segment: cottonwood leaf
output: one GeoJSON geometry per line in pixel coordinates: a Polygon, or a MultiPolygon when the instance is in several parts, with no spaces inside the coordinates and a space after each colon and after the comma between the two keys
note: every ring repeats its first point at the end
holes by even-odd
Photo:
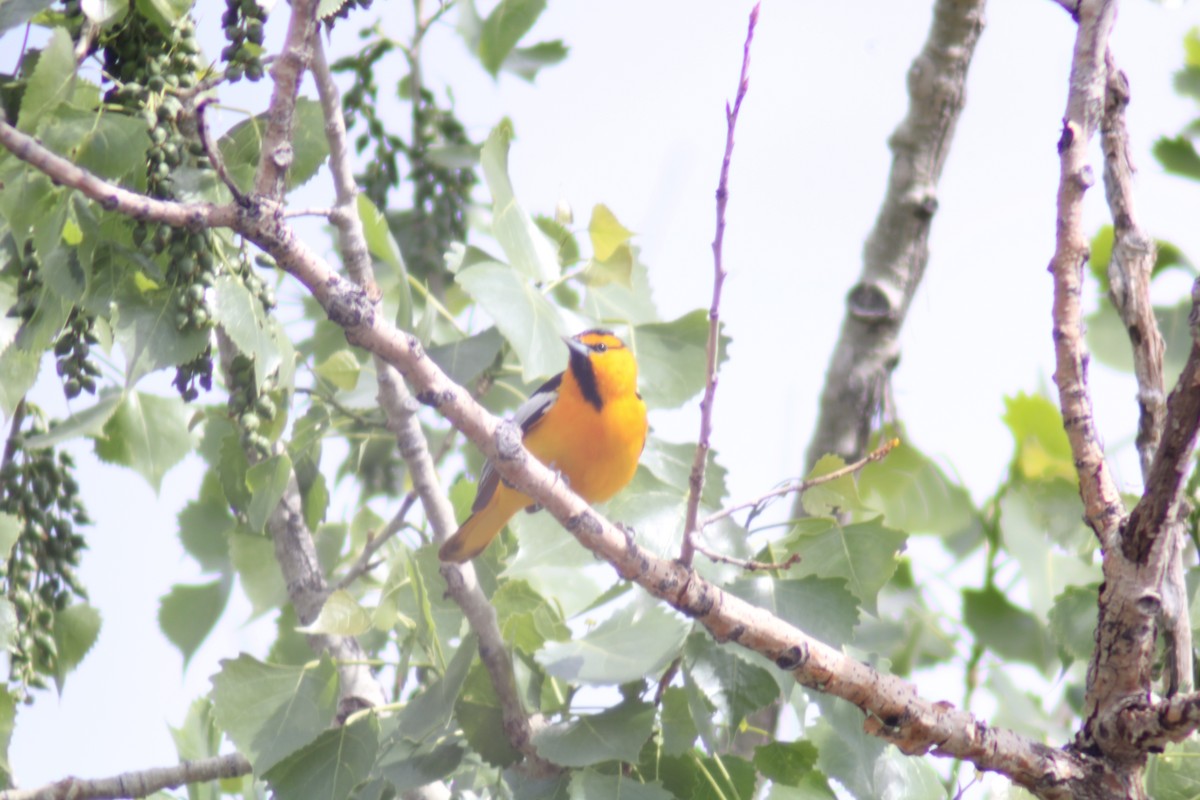
{"type": "Polygon", "coordinates": [[[880,518],[843,526],[830,519],[811,518],[796,525],[784,542],[787,552],[800,554],[801,560],[790,573],[797,576],[813,575],[844,578],[848,589],[857,597],[868,612],[876,614],[876,600],[879,591],[895,572],[898,554],[904,547],[908,535],[884,527],[880,518]]]}
{"type": "Polygon", "coordinates": [[[683,688],[672,686],[666,689],[663,695],[660,713],[664,754],[674,756],[680,755],[691,750],[699,732],[688,703],[687,692],[683,688]]]}
{"type": "Polygon", "coordinates": [[[183,664],[185,671],[191,658],[209,634],[224,611],[230,594],[231,582],[226,578],[220,578],[209,583],[198,585],[177,584],[161,599],[158,618],[160,628],[169,641],[178,648],[183,657],[183,664]]]}
{"type": "Polygon", "coordinates": [[[1165,751],[1159,754],[1151,754],[1146,770],[1145,785],[1148,796],[1161,800],[1192,800],[1200,795],[1200,742],[1193,737],[1182,742],[1167,745],[1165,751]]]}
{"type": "Polygon", "coordinates": [[[859,624],[859,604],[854,595],[849,591],[845,580],[810,575],[799,579],[756,577],[739,578],[727,587],[731,593],[773,614],[834,648],[839,648],[852,641],[855,627],[859,624]]]}
{"type": "Polygon", "coordinates": [[[603,773],[590,769],[585,769],[572,772],[569,793],[569,800],[593,800],[597,798],[620,798],[620,800],[673,800],[674,796],[657,781],[649,783],[643,783],[624,773],[603,773]]]}
{"type": "Polygon", "coordinates": [[[693,681],[722,712],[730,739],[747,715],[767,705],[779,696],[779,688],[774,677],[762,667],[750,663],[715,643],[705,634],[694,634],[689,639],[686,650],[685,666],[687,679],[693,681]]]}
{"type": "Polygon", "coordinates": [[[337,703],[337,670],[326,654],[319,661],[301,666],[285,666],[264,663],[244,654],[235,659],[222,661],[220,670],[212,679],[213,688],[210,694],[217,723],[252,764],[256,775],[262,775],[292,753],[311,742],[330,726],[337,703]]]}
{"type": "MultiPolygon", "coordinates": [[[[652,408],[676,408],[702,391],[705,385],[709,323],[707,311],[696,310],[669,322],[642,324],[634,328],[632,345],[638,359],[641,374],[653,377],[642,384],[641,391],[648,406],[652,408]]],[[[722,335],[720,339],[720,355],[718,366],[726,360],[730,338],[722,335]]]]}
{"type": "Polygon", "coordinates": [[[164,397],[134,391],[125,393],[122,400],[104,426],[101,435],[95,438],[95,451],[100,460],[129,467],[144,477],[157,494],[161,486],[162,478],[169,469],[181,461],[194,447],[188,424],[188,412],[178,396],[164,397]]]}
{"type": "Polygon", "coordinates": [[[274,554],[274,546],[270,538],[260,535],[239,531],[229,535],[230,558],[253,609],[252,614],[256,616],[277,608],[287,602],[286,584],[274,554]]]}
{"type": "Polygon", "coordinates": [[[495,327],[489,327],[477,334],[448,344],[427,347],[426,353],[447,375],[454,382],[462,386],[472,386],[485,369],[494,364],[505,340],[495,327]]]}
{"type": "Polygon", "coordinates": [[[613,760],[636,762],[640,751],[652,732],[655,710],[652,704],[636,700],[626,702],[598,714],[582,716],[548,726],[535,733],[532,742],[540,756],[554,763],[568,767],[582,767],[613,760]]]}
{"type": "Polygon", "coordinates": [[[521,274],[509,266],[495,262],[483,262],[460,271],[456,277],[457,282],[493,319],[506,340],[511,344],[521,363],[523,380],[528,383],[560,371],[564,367],[567,351],[561,339],[566,333],[565,325],[556,307],[521,274]]]}
{"type": "Polygon", "coordinates": [[[1058,478],[1077,481],[1073,457],[1058,407],[1045,397],[1021,393],[1014,397],[1005,398],[1005,412],[1003,419],[1013,436],[1015,445],[1014,465],[1021,476],[1031,480],[1058,478]]]}
{"type": "Polygon", "coordinates": [[[251,498],[247,513],[248,524],[252,532],[259,533],[264,529],[267,521],[286,491],[292,476],[292,463],[290,457],[284,452],[269,457],[250,467],[246,473],[246,484],[251,494],[251,498]]]}
{"type": "Polygon", "coordinates": [[[620,684],[643,679],[646,675],[655,673],[678,655],[692,624],[674,612],[652,603],[632,603],[583,636],[569,641],[549,644],[535,656],[549,674],[567,681],[594,684],[620,684]]]}
{"type": "Polygon", "coordinates": [[[354,789],[367,778],[375,762],[379,744],[379,720],[373,713],[345,725],[338,726],[322,733],[313,741],[274,765],[263,775],[278,800],[308,800],[315,797],[324,800],[346,800],[354,789]]]}
{"type": "Polygon", "coordinates": [[[675,797],[691,800],[729,800],[733,798],[753,798],[758,776],[757,772],[750,762],[738,756],[728,755],[709,757],[693,752],[678,757],[664,756],[658,760],[658,777],[663,786],[675,797]]]}
{"type": "MultiPolygon", "coordinates": [[[[560,268],[556,249],[516,198],[508,171],[509,146],[514,135],[511,122],[504,120],[491,131],[480,152],[480,163],[493,201],[492,234],[500,245],[513,269],[528,281],[541,282],[554,280],[560,275],[560,268]]],[[[502,2],[493,13],[493,17],[502,12],[506,2],[502,2]]]]}
{"type": "Polygon", "coordinates": [[[1098,583],[1085,586],[1071,586],[1055,598],[1054,604],[1048,614],[1050,632],[1057,643],[1060,656],[1064,668],[1076,660],[1088,660],[1096,646],[1095,631],[1097,623],[1098,583]]]}
{"type": "Polygon", "coordinates": [[[179,535],[184,548],[199,564],[202,570],[209,572],[226,571],[230,565],[227,536],[236,526],[236,521],[231,513],[216,470],[210,469],[204,474],[197,499],[190,501],[178,515],[179,535]]]}
{"type": "Polygon", "coordinates": [[[176,295],[165,290],[142,294],[126,294],[120,301],[114,329],[114,338],[124,352],[126,360],[126,386],[132,387],[145,375],[163,368],[187,362],[201,354],[210,341],[209,331],[188,329],[182,332],[176,326],[176,295]]]}
{"type": "MultiPolygon", "coordinates": [[[[865,510],[853,474],[848,474],[841,477],[816,485],[804,491],[801,497],[802,506],[807,515],[816,517],[834,515],[843,512],[865,510]]],[[[828,475],[845,467],[846,463],[840,456],[827,454],[820,458],[806,476],[805,481],[828,475]]]]}
{"type": "Polygon", "coordinates": [[[791,742],[776,741],[754,748],[753,764],[764,777],[774,782],[792,786],[799,786],[802,780],[815,770],[818,757],[818,749],[812,742],[800,740],[791,742]]]}
{"type": "Polygon", "coordinates": [[[512,747],[504,731],[504,715],[487,671],[481,663],[476,663],[470,670],[456,701],[454,708],[455,718],[471,748],[487,763],[499,767],[508,766],[521,758],[521,753],[512,747]]]}
{"type": "Polygon", "coordinates": [[[479,32],[479,39],[477,52],[481,62],[487,71],[495,77],[517,43],[532,27],[545,8],[545,0],[501,0],[482,23],[479,32]]]}
{"type": "Polygon", "coordinates": [[[118,391],[104,391],[94,404],[58,423],[50,430],[43,434],[32,436],[25,440],[25,447],[29,449],[39,449],[53,447],[78,437],[99,435],[110,418],[124,399],[123,393],[118,391]]]}
{"type": "Polygon", "coordinates": [[[101,625],[101,616],[98,610],[86,603],[77,603],[55,613],[52,633],[57,652],[57,656],[54,666],[55,683],[60,695],[67,675],[80,664],[97,639],[101,625]]]}
{"type": "Polygon", "coordinates": [[[297,628],[299,631],[308,634],[328,634],[342,636],[358,636],[371,628],[371,617],[363,607],[345,590],[338,590],[328,596],[317,617],[311,624],[297,628]]]}
{"type": "Polygon", "coordinates": [[[914,533],[927,533],[943,536],[957,534],[977,524],[978,516],[969,494],[962,486],[950,480],[934,461],[903,440],[880,461],[869,464],[859,474],[857,486],[864,503],[882,513],[885,524],[894,529],[914,533]]]}
{"type": "Polygon", "coordinates": [[[1030,663],[1045,672],[1049,667],[1053,652],[1043,627],[1035,616],[1011,603],[1006,596],[994,587],[989,586],[981,590],[966,589],[962,592],[964,621],[974,634],[979,642],[1004,658],[1030,663]]]}
{"type": "Polygon", "coordinates": [[[558,641],[569,639],[571,634],[556,606],[537,592],[525,580],[508,580],[503,582],[491,598],[504,639],[523,652],[533,653],[540,649],[547,640],[558,641]]]}
{"type": "Polygon", "coordinates": [[[41,51],[21,97],[21,105],[16,127],[23,133],[33,134],[44,117],[69,98],[74,88],[76,67],[72,39],[65,27],[54,27],[51,32],[49,40],[41,51]]]}

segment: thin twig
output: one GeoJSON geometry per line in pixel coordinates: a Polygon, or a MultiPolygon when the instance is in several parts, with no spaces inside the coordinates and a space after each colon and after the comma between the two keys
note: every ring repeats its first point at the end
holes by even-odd
{"type": "Polygon", "coordinates": [[[749,571],[786,571],[803,559],[799,553],[794,553],[782,562],[767,562],[745,559],[741,559],[725,555],[709,548],[700,542],[698,539],[693,543],[696,550],[714,562],[731,565],[749,571]]]}
{"type": "Polygon", "coordinates": [[[124,773],[113,777],[94,779],[65,778],[54,783],[32,789],[12,789],[0,792],[0,800],[117,800],[146,797],[166,789],[173,789],[182,786],[240,777],[250,774],[252,770],[250,762],[239,752],[191,761],[184,761],[174,765],[124,773]]]}
{"type": "Polygon", "coordinates": [[[393,517],[378,533],[373,535],[369,533],[359,556],[339,581],[332,586],[333,591],[345,589],[360,577],[385,562],[373,560],[375,553],[407,525],[405,517],[417,499],[416,491],[410,491],[404,498],[398,511],[393,517]]]}
{"type": "Polygon", "coordinates": [[[720,303],[723,284],[727,274],[723,262],[723,241],[726,223],[725,215],[728,198],[728,179],[733,150],[735,128],[742,103],[748,89],[748,75],[751,46],[759,12],[757,3],[750,13],[737,92],[732,109],[726,104],[727,135],[716,196],[716,231],[712,246],[714,261],[714,277],[709,319],[709,332],[706,353],[706,382],[701,407],[700,434],[689,479],[689,492],[680,560],[686,567],[691,564],[694,557],[697,515],[702,494],[712,429],[712,418],[717,382],[717,366],[719,359],[720,329],[720,303]]]}
{"type": "Polygon", "coordinates": [[[233,180],[226,168],[218,148],[214,144],[211,138],[205,114],[208,105],[216,100],[212,97],[205,97],[195,104],[195,113],[198,137],[203,150],[216,171],[218,176],[228,189],[238,205],[244,208],[249,207],[249,200],[233,180]]]}
{"type": "Polygon", "coordinates": [[[796,492],[802,493],[816,486],[828,483],[859,471],[869,464],[883,459],[900,443],[900,439],[891,439],[880,446],[861,459],[831,472],[812,478],[786,484],[749,501],[730,506],[703,519],[698,526],[699,531],[714,523],[743,510],[760,508],[766,501],[796,492]]]}
{"type": "Polygon", "coordinates": [[[330,208],[310,207],[312,208],[290,209],[284,212],[284,218],[293,218],[309,216],[317,216],[332,219],[336,212],[330,208]]]}

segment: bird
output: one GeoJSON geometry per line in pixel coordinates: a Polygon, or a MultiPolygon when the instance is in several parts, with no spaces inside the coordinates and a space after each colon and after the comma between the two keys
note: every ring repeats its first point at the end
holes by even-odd
{"type": "MultiPolygon", "coordinates": [[[[515,411],[514,421],[521,426],[524,446],[544,464],[557,471],[573,491],[589,503],[603,502],[614,496],[632,480],[646,442],[648,427],[646,406],[637,389],[637,364],[633,352],[612,331],[596,328],[563,339],[568,349],[568,368],[548,380],[515,411]]],[[[482,552],[520,508],[536,509],[536,501],[504,482],[489,460],[481,474],[471,515],[441,547],[438,554],[442,561],[464,563],[482,552]]]]}

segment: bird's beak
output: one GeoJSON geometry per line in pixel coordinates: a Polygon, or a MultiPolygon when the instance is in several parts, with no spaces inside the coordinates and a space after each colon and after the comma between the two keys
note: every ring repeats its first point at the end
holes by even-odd
{"type": "Polygon", "coordinates": [[[573,355],[585,357],[589,355],[590,351],[587,345],[572,337],[565,337],[561,337],[573,355]]]}

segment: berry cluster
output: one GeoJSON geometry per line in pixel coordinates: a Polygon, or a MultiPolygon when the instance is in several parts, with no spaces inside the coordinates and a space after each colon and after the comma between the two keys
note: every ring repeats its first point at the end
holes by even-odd
{"type": "Polygon", "coordinates": [[[70,605],[73,597],[86,598],[86,592],[75,573],[81,550],[86,546],[84,537],[76,532],[77,527],[91,523],[79,498],[79,487],[72,474],[74,465],[69,455],[49,449],[25,449],[27,437],[45,433],[50,429],[40,409],[27,405],[24,426],[8,440],[0,472],[0,511],[17,517],[22,529],[7,561],[0,563],[0,586],[16,612],[16,628],[10,644],[11,680],[25,689],[46,687],[46,678],[55,674],[58,652],[53,635],[55,615],[70,605]]]}
{"type": "Polygon", "coordinates": [[[95,378],[99,376],[100,371],[91,357],[91,346],[99,343],[93,329],[95,317],[76,309],[73,309],[63,330],[53,347],[57,362],[57,373],[64,381],[64,393],[68,399],[73,399],[85,391],[90,394],[95,394],[96,386],[95,378]]]}
{"type": "Polygon", "coordinates": [[[271,455],[271,441],[260,430],[264,423],[268,423],[275,418],[278,409],[269,394],[274,385],[273,376],[267,376],[259,387],[256,382],[254,359],[240,352],[232,360],[229,370],[228,384],[230,416],[241,430],[241,444],[247,451],[253,451],[259,458],[271,455]]]}
{"type": "Polygon", "coordinates": [[[226,9],[222,17],[224,34],[229,44],[222,50],[221,57],[228,65],[224,76],[231,82],[239,81],[244,76],[252,82],[259,81],[264,75],[264,68],[261,58],[263,53],[264,29],[267,13],[256,0],[226,0],[226,9]]]}

